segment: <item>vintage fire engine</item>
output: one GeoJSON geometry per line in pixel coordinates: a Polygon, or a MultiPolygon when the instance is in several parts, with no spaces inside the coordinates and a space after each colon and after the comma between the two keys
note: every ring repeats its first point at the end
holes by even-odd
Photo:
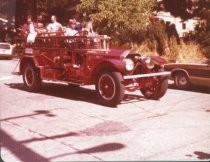
{"type": "Polygon", "coordinates": [[[27,90],[35,92],[39,91],[41,86],[42,81],[50,81],[69,84],[78,86],[87,85],[95,85],[99,100],[101,104],[109,106],[115,106],[122,101],[126,90],[129,91],[135,91],[137,90],[143,94],[147,99],[159,99],[166,93],[168,86],[168,76],[171,72],[164,72],[163,69],[164,59],[158,56],[152,56],[148,57],[132,51],[133,50],[115,49],[109,48],[109,37],[105,35],[91,36],[59,36],[41,35],[43,36],[38,36],[33,44],[27,44],[25,39],[19,39],[17,43],[18,48],[23,49],[23,53],[20,59],[18,75],[23,75],[23,81],[27,90]]]}

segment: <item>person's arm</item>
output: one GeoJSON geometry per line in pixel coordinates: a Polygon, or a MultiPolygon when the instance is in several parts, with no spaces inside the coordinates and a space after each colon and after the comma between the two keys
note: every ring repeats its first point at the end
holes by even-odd
{"type": "Polygon", "coordinates": [[[46,28],[48,32],[51,32],[51,28],[52,30],[51,24],[48,24],[46,28]]]}
{"type": "Polygon", "coordinates": [[[29,33],[28,25],[26,24],[25,23],[22,27],[22,32],[25,36],[26,35],[29,33]]]}

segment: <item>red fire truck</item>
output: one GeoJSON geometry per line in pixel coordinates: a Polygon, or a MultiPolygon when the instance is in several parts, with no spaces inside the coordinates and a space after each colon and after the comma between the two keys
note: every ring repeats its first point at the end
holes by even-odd
{"type": "Polygon", "coordinates": [[[26,43],[26,38],[17,39],[17,47],[23,51],[20,60],[18,74],[23,76],[23,81],[27,90],[35,92],[40,90],[42,81],[48,81],[64,83],[78,86],[87,85],[95,85],[96,91],[98,95],[98,98],[101,104],[109,106],[116,106],[122,101],[126,90],[129,91],[139,91],[148,99],[159,99],[166,93],[168,86],[168,76],[170,73],[163,70],[164,59],[158,56],[149,56],[151,57],[144,56],[131,50],[119,49],[113,49],[109,47],[109,39],[111,38],[106,35],[88,36],[60,36],[43,34],[43,35],[37,37],[34,43],[30,44],[26,43]]]}

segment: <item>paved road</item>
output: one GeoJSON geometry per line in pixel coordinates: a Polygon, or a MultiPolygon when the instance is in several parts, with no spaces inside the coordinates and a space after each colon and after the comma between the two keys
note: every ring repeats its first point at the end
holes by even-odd
{"type": "Polygon", "coordinates": [[[14,76],[9,73],[14,70],[17,60],[0,60],[0,81],[1,93],[0,97],[1,133],[2,142],[1,151],[1,157],[6,161],[38,161],[74,161],[89,160],[93,161],[110,160],[188,160],[210,160],[210,89],[204,88],[196,88],[186,91],[180,91],[172,88],[168,89],[167,94],[158,101],[146,100],[139,92],[131,93],[127,93],[122,103],[116,108],[105,107],[98,104],[94,90],[94,87],[90,86],[73,89],[64,85],[44,84],[43,90],[39,93],[30,93],[24,90],[21,76],[14,76]]]}

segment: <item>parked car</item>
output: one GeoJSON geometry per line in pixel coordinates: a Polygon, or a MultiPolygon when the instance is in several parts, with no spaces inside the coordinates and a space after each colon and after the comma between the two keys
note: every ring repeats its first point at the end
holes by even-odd
{"type": "Polygon", "coordinates": [[[210,87],[210,62],[209,62],[205,64],[199,64],[181,63],[172,63],[166,64],[164,65],[164,69],[171,72],[171,77],[174,81],[175,86],[179,89],[186,89],[192,85],[205,86],[210,87]]]}
{"type": "Polygon", "coordinates": [[[140,91],[147,99],[159,99],[166,93],[168,85],[168,76],[171,72],[164,72],[163,69],[164,59],[158,56],[147,57],[135,52],[131,50],[119,49],[109,49],[109,37],[105,35],[91,36],[56,36],[44,34],[43,36],[38,36],[33,44],[25,44],[25,40],[17,40],[19,48],[24,50],[23,54],[20,59],[19,70],[18,74],[23,75],[23,81],[27,90],[37,92],[41,86],[41,81],[47,81],[60,82],[79,86],[84,85],[95,85],[99,100],[104,105],[111,106],[115,106],[121,102],[124,97],[125,90],[132,91],[140,91]]]}
{"type": "Polygon", "coordinates": [[[6,58],[11,59],[12,58],[13,46],[11,44],[7,43],[0,42],[0,58],[6,58]]]}

